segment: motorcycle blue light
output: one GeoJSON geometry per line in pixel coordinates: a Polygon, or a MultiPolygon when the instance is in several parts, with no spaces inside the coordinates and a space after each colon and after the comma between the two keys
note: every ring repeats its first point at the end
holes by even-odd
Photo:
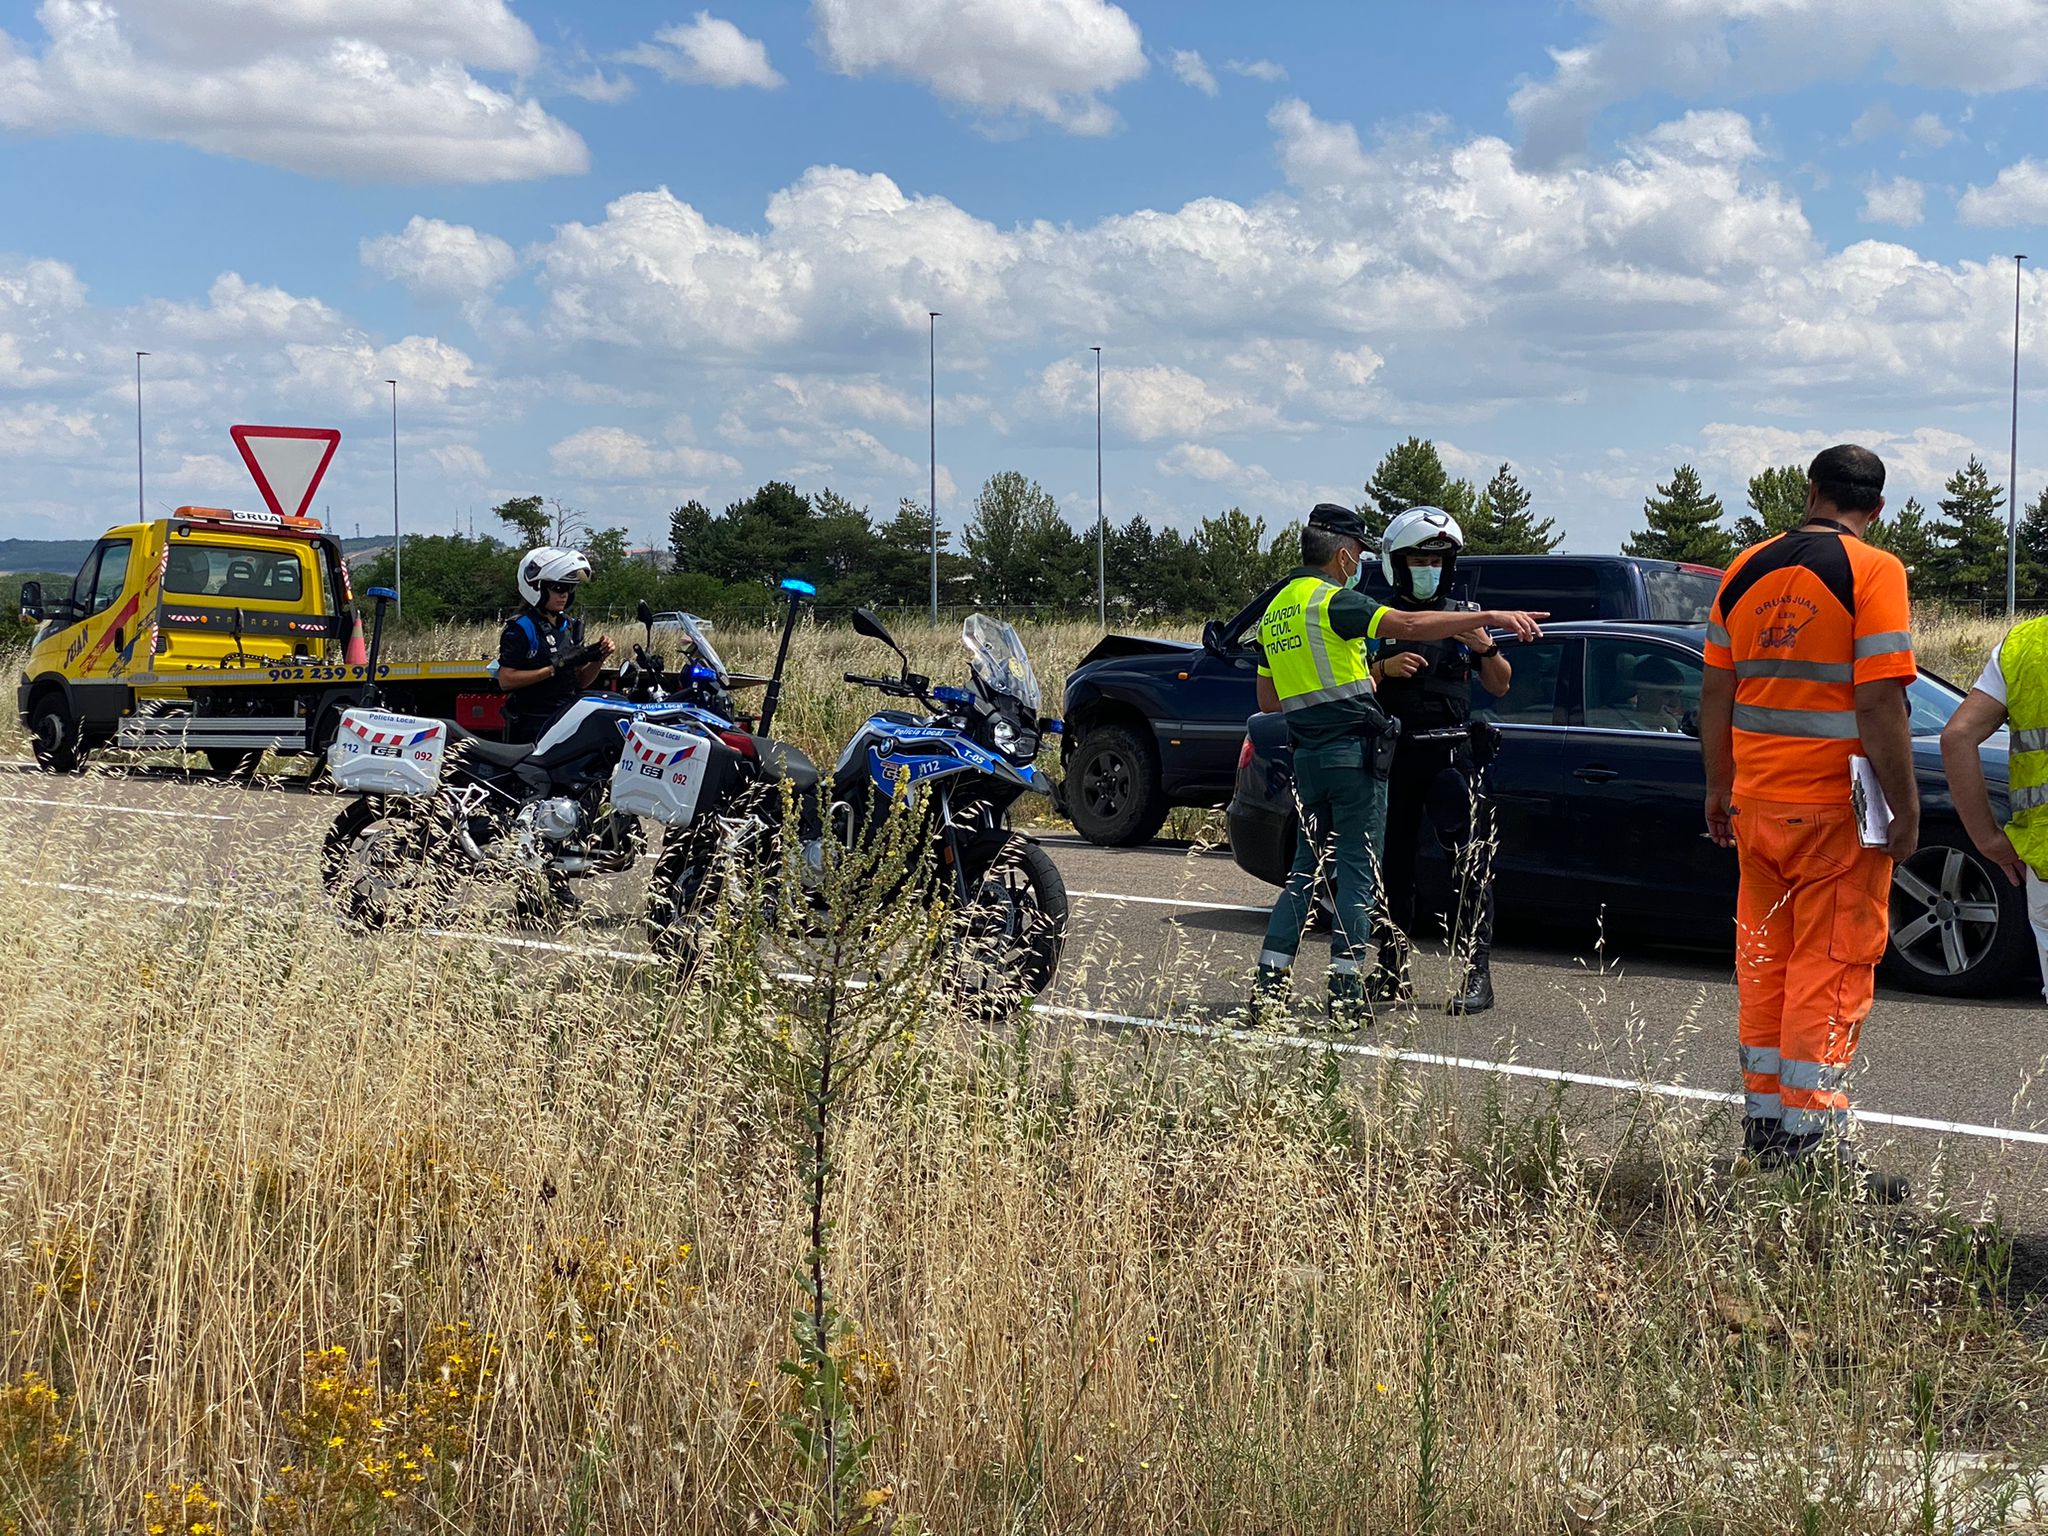
{"type": "Polygon", "coordinates": [[[715,680],[718,675],[715,670],[700,664],[691,664],[687,675],[692,679],[699,680],[715,680]]]}
{"type": "Polygon", "coordinates": [[[367,589],[365,596],[373,600],[390,601],[394,602],[399,600],[399,595],[397,591],[391,588],[378,586],[367,589]]]}
{"type": "Polygon", "coordinates": [[[785,577],[780,581],[779,586],[782,591],[802,596],[816,597],[816,588],[814,584],[797,578],[785,577]]]}
{"type": "Polygon", "coordinates": [[[932,689],[932,697],[939,702],[958,705],[970,703],[973,696],[968,691],[950,686],[940,686],[932,689]]]}

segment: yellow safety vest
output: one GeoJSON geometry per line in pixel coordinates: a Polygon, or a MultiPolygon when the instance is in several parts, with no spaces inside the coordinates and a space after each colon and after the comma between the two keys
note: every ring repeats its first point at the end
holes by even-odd
{"type": "Polygon", "coordinates": [[[2009,735],[2009,800],[2011,815],[2006,831],[2020,857],[2038,873],[2048,876],[2048,616],[2025,621],[2010,632],[1997,651],[2006,686],[2009,735]]]}
{"type": "Polygon", "coordinates": [[[1372,691],[1365,640],[1340,637],[1328,624],[1329,603],[1344,589],[1320,577],[1301,576],[1285,584],[1275,596],[1258,625],[1258,638],[1265,657],[1263,669],[1270,675],[1284,712],[1369,695],[1372,691]]]}

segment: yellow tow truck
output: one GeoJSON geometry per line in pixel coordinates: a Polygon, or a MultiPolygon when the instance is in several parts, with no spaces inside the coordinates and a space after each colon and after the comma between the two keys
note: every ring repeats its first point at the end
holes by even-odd
{"type": "MultiPolygon", "coordinates": [[[[35,581],[23,584],[22,615],[38,624],[18,688],[18,709],[39,764],[49,771],[71,771],[98,748],[202,753],[216,771],[231,772],[264,751],[323,754],[343,709],[359,698],[365,679],[360,626],[341,545],[316,519],[186,505],[168,517],[112,527],[96,542],[64,597],[46,595],[35,581]]],[[[482,660],[377,664],[377,679],[389,709],[455,720],[487,735],[502,730],[503,702],[493,674],[482,660]]]]}

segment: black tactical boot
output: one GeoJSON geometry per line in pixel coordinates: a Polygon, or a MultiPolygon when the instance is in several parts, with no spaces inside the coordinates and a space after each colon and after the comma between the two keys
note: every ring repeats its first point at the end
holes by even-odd
{"type": "Polygon", "coordinates": [[[1461,991],[1446,1003],[1446,1012],[1456,1016],[1472,1015],[1490,1010],[1494,1004],[1494,991],[1490,975],[1490,954],[1488,946],[1474,947],[1469,961],[1461,991]]]}
{"type": "Polygon", "coordinates": [[[1744,1156],[1762,1169],[1772,1169],[1782,1165],[1786,1154],[1786,1137],[1781,1120],[1749,1116],[1744,1119],[1744,1156]]]}

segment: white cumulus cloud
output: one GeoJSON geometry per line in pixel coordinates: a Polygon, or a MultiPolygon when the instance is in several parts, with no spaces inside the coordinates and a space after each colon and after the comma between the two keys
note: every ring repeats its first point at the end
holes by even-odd
{"type": "Polygon", "coordinates": [[[1585,148],[1593,118],[1610,106],[1659,91],[1686,99],[1784,91],[1818,81],[1853,79],[1879,59],[1887,62],[1889,76],[1905,84],[1983,92],[2021,89],[2048,81],[2048,19],[2039,0],[1581,0],[1595,22],[1590,39],[1552,50],[1549,76],[1522,83],[1509,106],[1524,135],[1524,152],[1533,164],[1548,165],[1585,148]]]}
{"type": "Polygon", "coordinates": [[[500,285],[517,270],[518,259],[508,242],[473,228],[415,215],[400,232],[363,240],[358,251],[365,266],[421,295],[474,299],[500,285]]]}
{"type": "Polygon", "coordinates": [[[653,40],[620,56],[621,61],[651,68],[673,81],[724,88],[751,87],[773,90],[786,84],[784,77],[772,67],[765,44],[743,32],[733,23],[700,10],[691,22],[660,29],[653,40]]]}
{"type": "Polygon", "coordinates": [[[662,445],[617,426],[594,426],[577,432],[555,443],[549,450],[550,461],[557,471],[589,480],[630,482],[682,477],[695,481],[740,474],[741,465],[729,455],[688,445],[662,445]]]}
{"type": "Polygon", "coordinates": [[[850,76],[884,71],[918,80],[943,99],[995,116],[1036,117],[1081,134],[1101,134],[1116,126],[1116,114],[1100,96],[1144,74],[1146,59],[1138,27],[1121,8],[1104,0],[812,0],[819,52],[831,67],[850,76]]]}
{"type": "Polygon", "coordinates": [[[1958,201],[1957,214],[1962,223],[1981,226],[2008,227],[2048,223],[2048,163],[2025,158],[2002,169],[1989,186],[1970,186],[1958,201]]]}
{"type": "Polygon", "coordinates": [[[1267,83],[1278,83],[1287,80],[1287,71],[1281,64],[1268,59],[1259,58],[1255,59],[1231,59],[1223,66],[1230,72],[1267,83]]]}
{"type": "Polygon", "coordinates": [[[1923,222],[1925,190],[1923,183],[1902,176],[1867,186],[1859,215],[1862,222],[1894,225],[1903,228],[1912,228],[1923,222]]]}
{"type": "Polygon", "coordinates": [[[523,72],[538,62],[538,45],[502,0],[459,0],[425,7],[396,0],[147,0],[46,0],[36,13],[46,35],[38,52],[0,32],[0,129],[42,134],[84,132],[170,141],[319,176],[382,182],[498,182],[583,171],[589,158],[581,138],[534,101],[484,83],[471,69],[523,72]]]}

